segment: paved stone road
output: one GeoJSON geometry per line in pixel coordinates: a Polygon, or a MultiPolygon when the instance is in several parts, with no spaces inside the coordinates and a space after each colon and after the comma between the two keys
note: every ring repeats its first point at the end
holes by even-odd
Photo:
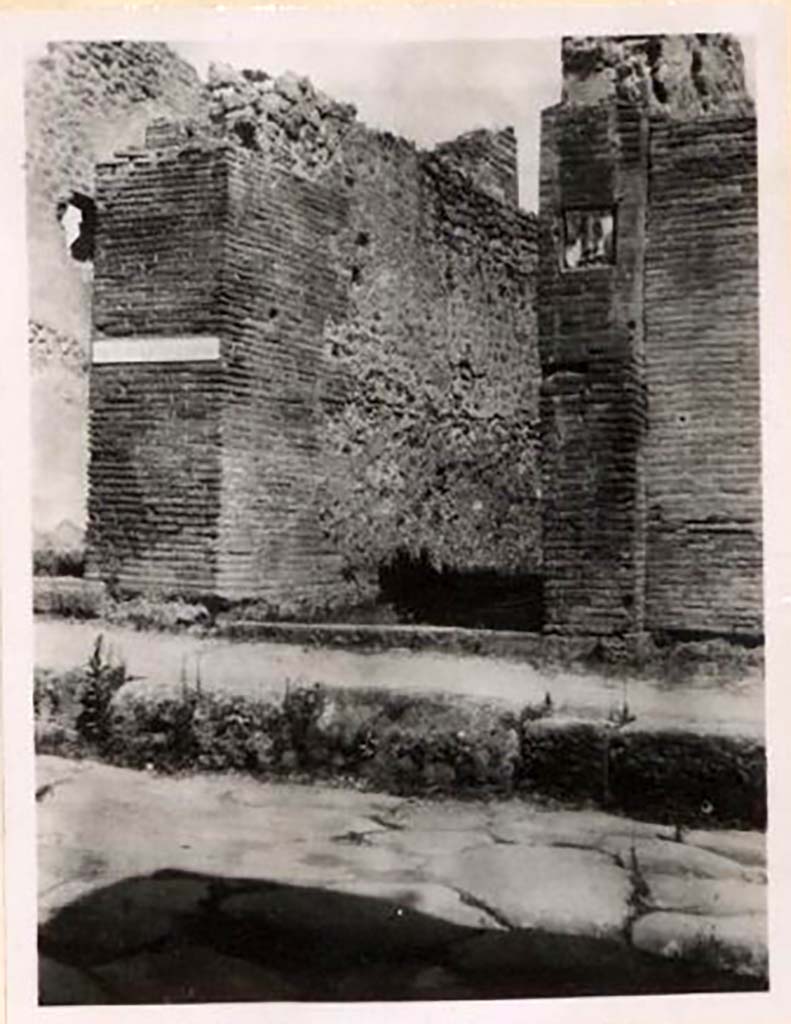
{"type": "Polygon", "coordinates": [[[729,732],[762,739],[764,727],[764,697],[762,681],[756,676],[726,687],[715,680],[671,686],[646,679],[631,679],[626,687],[621,681],[589,673],[535,669],[527,663],[496,658],[393,650],[380,653],[365,653],[264,642],[238,642],[133,630],[125,628],[38,618],[35,625],[36,666],[66,670],[86,663],[99,632],[125,659],[131,673],[158,685],[176,686],[185,668],[191,680],[199,657],[202,685],[250,695],[283,690],[287,680],[303,680],[347,687],[381,687],[406,692],[411,690],[444,692],[501,701],[518,706],[541,702],[550,691],[557,716],[605,718],[620,707],[625,696],[641,727],[654,725],[729,732]]]}
{"type": "Polygon", "coordinates": [[[41,1001],[48,1003],[93,1003],[474,998],[762,988],[767,983],[765,837],[751,832],[690,832],[678,843],[668,829],[596,812],[546,809],[521,801],[478,803],[416,801],[340,788],[266,784],[234,776],[167,777],[45,756],[38,758],[40,960],[41,1001]]]}

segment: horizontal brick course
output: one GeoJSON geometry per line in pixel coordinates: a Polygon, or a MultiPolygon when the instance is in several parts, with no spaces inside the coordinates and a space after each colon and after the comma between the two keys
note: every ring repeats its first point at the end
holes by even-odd
{"type": "Polygon", "coordinates": [[[752,116],[710,118],[682,123],[653,119],[651,135],[651,173],[646,276],[647,380],[651,426],[646,438],[648,538],[648,621],[651,628],[756,634],[762,631],[761,473],[758,311],[756,122],[752,116]]]}

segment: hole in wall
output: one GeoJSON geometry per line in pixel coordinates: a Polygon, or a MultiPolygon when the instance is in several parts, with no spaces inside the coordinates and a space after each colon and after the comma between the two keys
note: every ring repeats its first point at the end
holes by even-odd
{"type": "Polygon", "coordinates": [[[668,90],[664,84],[657,75],[652,75],[651,80],[652,88],[654,95],[658,102],[665,104],[668,100],[668,90]]]}
{"type": "Polygon", "coordinates": [[[351,280],[352,284],[359,284],[361,280],[361,271],[359,267],[355,265],[351,269],[351,280]]]}
{"type": "Polygon", "coordinates": [[[458,362],[458,372],[461,380],[467,383],[472,382],[474,375],[472,366],[468,358],[464,357],[458,362]]]}
{"type": "Polygon", "coordinates": [[[240,142],[245,148],[252,149],[257,149],[257,132],[256,127],[252,122],[246,121],[239,121],[233,125],[233,130],[240,142]]]}
{"type": "Polygon", "coordinates": [[[97,214],[95,202],[90,196],[74,191],[68,199],[62,200],[57,204],[57,216],[63,232],[67,249],[71,257],[78,262],[88,262],[94,259],[97,214]]]}
{"type": "Polygon", "coordinates": [[[358,246],[367,246],[370,240],[367,232],[362,231],[357,234],[355,241],[358,246]]]}

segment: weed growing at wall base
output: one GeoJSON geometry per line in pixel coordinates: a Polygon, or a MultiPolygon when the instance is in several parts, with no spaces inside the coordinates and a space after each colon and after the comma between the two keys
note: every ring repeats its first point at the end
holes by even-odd
{"type": "Polygon", "coordinates": [[[34,691],[37,751],[99,758],[118,765],[167,772],[220,771],[245,772],[257,777],[341,782],[401,795],[451,795],[459,797],[506,797],[522,793],[575,805],[589,803],[672,824],[764,828],[766,821],[765,753],[760,742],[718,734],[695,735],[669,730],[636,729],[632,722],[620,729],[605,721],[576,721],[556,717],[551,699],[515,712],[492,704],[434,695],[327,686],[296,681],[281,692],[250,698],[200,687],[186,677],[168,688],[141,680],[126,681],[124,666],[114,665],[99,645],[87,668],[60,677],[39,672],[34,691]]]}

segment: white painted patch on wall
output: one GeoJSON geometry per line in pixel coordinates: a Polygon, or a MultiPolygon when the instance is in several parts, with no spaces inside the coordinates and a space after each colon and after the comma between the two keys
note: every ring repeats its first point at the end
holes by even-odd
{"type": "Polygon", "coordinates": [[[220,340],[217,336],[199,335],[187,335],[183,336],[136,336],[94,340],[92,347],[92,364],[143,363],[162,363],[212,361],[220,358],[220,340]]]}

